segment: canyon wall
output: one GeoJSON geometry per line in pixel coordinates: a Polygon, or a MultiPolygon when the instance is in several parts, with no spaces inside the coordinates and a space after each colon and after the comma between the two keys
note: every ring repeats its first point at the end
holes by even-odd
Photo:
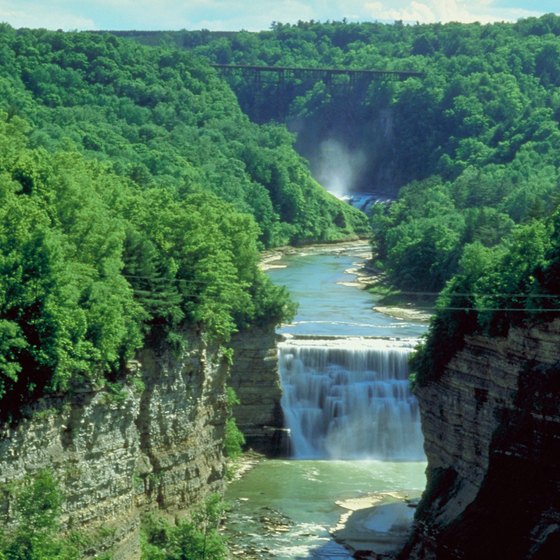
{"type": "Polygon", "coordinates": [[[560,557],[560,374],[560,319],[530,328],[512,328],[505,338],[467,337],[465,347],[451,361],[442,377],[417,391],[421,411],[426,453],[428,458],[428,485],[417,511],[413,535],[399,559],[550,559],[560,557]]]}
{"type": "Polygon", "coordinates": [[[89,555],[109,550],[115,560],[131,560],[139,558],[139,531],[141,514],[158,509],[169,514],[185,512],[202,501],[208,494],[222,490],[225,465],[222,450],[227,407],[224,392],[229,365],[218,348],[209,348],[197,337],[189,336],[186,350],[176,357],[169,351],[144,350],[130,367],[137,370],[130,385],[113,386],[113,390],[86,391],[74,390],[71,395],[48,398],[37,403],[16,426],[0,427],[0,527],[9,527],[14,521],[14,498],[9,489],[11,485],[43,469],[53,469],[64,497],[62,522],[65,530],[79,530],[85,540],[91,543],[89,555]]]}
{"type": "Polygon", "coordinates": [[[236,422],[246,439],[246,447],[270,456],[276,456],[286,454],[288,450],[288,441],[283,425],[283,416],[280,404],[282,394],[279,377],[275,325],[270,325],[241,332],[234,335],[231,342],[234,353],[234,357],[229,384],[233,387],[240,401],[233,411],[236,422]]]}

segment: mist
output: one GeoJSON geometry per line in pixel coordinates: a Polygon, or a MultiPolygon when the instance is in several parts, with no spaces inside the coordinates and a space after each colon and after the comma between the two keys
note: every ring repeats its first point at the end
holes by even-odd
{"type": "Polygon", "coordinates": [[[338,141],[332,138],[322,142],[319,148],[317,157],[311,163],[312,170],[315,177],[325,188],[328,191],[339,198],[352,194],[354,192],[356,185],[362,174],[366,161],[365,154],[360,150],[351,150],[338,141]]]}

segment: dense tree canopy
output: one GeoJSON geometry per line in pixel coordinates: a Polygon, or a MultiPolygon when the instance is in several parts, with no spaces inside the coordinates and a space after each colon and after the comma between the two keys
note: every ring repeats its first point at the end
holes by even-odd
{"type": "Polygon", "coordinates": [[[2,24],[0,28],[0,97],[8,118],[17,114],[31,123],[30,143],[32,147],[43,147],[49,151],[71,149],[110,163],[116,173],[128,177],[141,187],[161,187],[177,189],[184,195],[199,190],[212,193],[255,218],[260,227],[260,241],[266,246],[317,240],[334,240],[366,232],[363,217],[324,192],[312,178],[304,162],[293,149],[294,138],[281,126],[258,127],[243,114],[230,88],[203,59],[171,47],[149,48],[105,34],[48,32],[44,30],[16,30],[2,24]]]}
{"type": "MultiPolygon", "coordinates": [[[[287,85],[265,84],[265,95],[254,96],[254,84],[239,76],[230,79],[242,105],[257,118],[285,119],[299,127],[298,147],[312,159],[318,157],[318,138],[334,137],[349,149],[361,151],[366,157],[357,186],[364,189],[402,186],[395,202],[374,208],[371,219],[373,242],[379,265],[394,285],[409,292],[443,292],[438,303],[439,310],[423,351],[418,354],[414,365],[423,381],[440,372],[448,359],[461,346],[465,333],[505,334],[511,324],[548,319],[560,313],[558,226],[560,195],[560,17],[550,14],[537,18],[529,18],[516,23],[470,24],[385,25],[380,23],[300,22],[296,25],[274,24],[270,31],[260,33],[214,34],[207,32],[178,32],[165,38],[220,63],[376,69],[414,70],[424,72],[423,78],[357,84],[354,88],[293,80],[287,85]],[[273,90],[284,97],[277,105],[269,102],[273,90]]],[[[139,41],[149,37],[136,35],[139,41]]]]}
{"type": "Polygon", "coordinates": [[[224,34],[200,31],[159,34],[129,34],[141,41],[175,43],[218,63],[422,71],[425,77],[360,83],[349,89],[341,80],[332,84],[293,79],[283,84],[261,84],[256,96],[254,81],[238,74],[230,79],[243,107],[256,118],[284,119],[299,130],[299,149],[313,160],[320,159],[320,139],[334,138],[351,151],[360,152],[365,163],[359,166],[356,186],[366,190],[405,185],[396,203],[376,210],[373,217],[374,242],[382,265],[393,283],[404,289],[440,290],[457,269],[464,246],[477,241],[491,248],[512,233],[515,225],[550,216],[559,202],[560,132],[560,69],[557,56],[560,43],[560,18],[551,14],[514,23],[476,24],[429,24],[417,25],[333,22],[299,22],[295,25],[275,23],[268,32],[224,34]],[[284,98],[277,106],[271,99],[284,98]]]}
{"type": "Polygon", "coordinates": [[[4,157],[0,165],[0,396],[2,411],[17,410],[21,402],[46,391],[68,390],[74,383],[100,385],[107,375],[116,375],[148,335],[158,341],[179,331],[186,325],[195,325],[209,335],[225,341],[236,328],[258,321],[279,321],[290,308],[285,292],[273,286],[258,269],[258,226],[250,215],[240,212],[211,193],[193,192],[189,194],[154,184],[144,188],[129,178],[116,174],[111,163],[88,159],[76,152],[33,148],[23,120],[2,115],[0,121],[0,143],[4,157]]]}
{"type": "Polygon", "coordinates": [[[536,153],[558,167],[558,121],[560,117],[559,17],[550,14],[539,18],[529,18],[515,23],[476,24],[441,23],[416,25],[332,22],[300,22],[295,25],[275,23],[270,30],[258,33],[213,33],[202,31],[166,33],[128,33],[138,40],[153,43],[159,41],[184,47],[218,63],[393,70],[413,70],[426,73],[424,78],[362,82],[349,89],[344,84],[345,78],[334,79],[332,84],[295,79],[282,83],[261,83],[256,92],[254,81],[242,76],[233,76],[230,80],[245,110],[258,119],[287,119],[299,132],[298,146],[307,157],[316,158],[321,139],[333,136],[349,148],[363,150],[367,161],[362,170],[358,186],[367,189],[389,185],[399,186],[439,173],[444,180],[453,180],[469,167],[480,167],[488,164],[507,165],[523,150],[536,153]]]}
{"type": "Polygon", "coordinates": [[[0,393],[64,389],[83,377],[94,383],[119,369],[146,336],[169,336],[188,322],[224,339],[238,326],[283,315],[287,299],[256,270],[259,247],[337,239],[365,232],[363,216],[323,192],[294,148],[295,137],[279,124],[255,125],[243,114],[232,91],[207,62],[250,64],[417,70],[425,77],[357,83],[351,89],[343,77],[330,84],[295,79],[282,84],[256,84],[239,76],[230,78],[240,104],[258,121],[283,120],[298,130],[297,148],[315,160],[323,139],[333,138],[360,157],[358,185],[403,187],[396,202],[375,209],[371,218],[374,246],[390,281],[405,290],[445,291],[433,331],[442,340],[478,329],[500,334],[516,318],[556,305],[554,294],[557,279],[560,142],[559,17],[548,15],[515,23],[403,25],[300,22],[296,25],[274,24],[269,32],[217,34],[204,31],[168,33],[124,33],[153,47],[107,34],[65,33],[0,28],[0,92],[2,100],[0,182],[1,196],[0,393]]]}
{"type": "Polygon", "coordinates": [[[285,290],[274,287],[258,269],[259,249],[280,244],[335,240],[367,233],[365,216],[327,194],[312,178],[304,161],[293,149],[293,137],[280,125],[254,125],[242,112],[232,91],[207,63],[186,52],[171,48],[149,48],[108,35],[17,30],[3,24],[0,28],[0,406],[4,418],[19,410],[22,404],[47,392],[70,391],[76,384],[96,386],[122,374],[125,363],[145,341],[179,341],[182,328],[192,328],[225,342],[233,331],[256,322],[278,322],[292,312],[285,290]]]}

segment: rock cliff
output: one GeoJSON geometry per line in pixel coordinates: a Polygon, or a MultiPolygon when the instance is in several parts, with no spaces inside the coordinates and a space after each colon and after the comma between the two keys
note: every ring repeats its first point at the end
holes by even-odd
{"type": "Polygon", "coordinates": [[[428,467],[428,485],[417,511],[413,536],[399,557],[403,559],[545,559],[560,558],[560,319],[530,328],[512,328],[507,337],[491,339],[481,336],[468,337],[464,348],[452,359],[441,378],[418,390],[428,467]]]}
{"type": "Polygon", "coordinates": [[[15,427],[3,426],[0,430],[0,491],[0,526],[7,527],[14,522],[13,499],[3,483],[13,483],[44,468],[53,469],[64,497],[63,522],[65,529],[79,529],[92,545],[90,554],[110,549],[114,560],[139,558],[139,530],[141,513],[160,509],[170,514],[187,510],[203,500],[205,496],[222,488],[224,471],[223,442],[224,425],[227,413],[224,391],[229,366],[218,348],[209,348],[196,337],[189,337],[187,350],[177,357],[168,352],[142,351],[137,364],[140,382],[109,391],[74,391],[71,396],[52,397],[39,402],[15,427]]]}
{"type": "Polygon", "coordinates": [[[231,343],[234,353],[230,384],[235,390],[240,401],[233,411],[238,426],[245,436],[247,447],[271,456],[286,454],[288,444],[283,427],[283,416],[280,404],[282,394],[279,377],[275,325],[269,326],[237,333],[233,338],[231,343]]]}

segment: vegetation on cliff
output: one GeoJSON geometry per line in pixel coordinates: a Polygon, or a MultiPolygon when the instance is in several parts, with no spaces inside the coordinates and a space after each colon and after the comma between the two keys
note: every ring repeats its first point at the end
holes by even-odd
{"type": "Polygon", "coordinates": [[[286,292],[272,285],[258,269],[258,227],[250,215],[241,212],[209,192],[182,193],[163,186],[141,186],[115,172],[110,164],[88,159],[75,151],[49,152],[43,148],[31,148],[27,124],[16,116],[7,119],[5,114],[0,122],[0,143],[3,152],[0,180],[0,403],[3,416],[17,411],[23,403],[46,392],[66,391],[76,385],[95,386],[118,374],[144,340],[177,342],[184,326],[196,326],[210,336],[226,340],[237,327],[259,320],[279,320],[291,307],[286,292]]]}
{"type": "MultiPolygon", "coordinates": [[[[225,338],[241,324],[282,316],[287,298],[256,270],[257,249],[282,243],[334,239],[364,231],[362,216],[323,193],[293,150],[294,138],[278,125],[256,126],[240,110],[230,89],[197,54],[213,62],[421,70],[425,77],[357,84],[352,90],[294,80],[281,90],[274,84],[265,87],[263,99],[280,98],[290,117],[306,119],[301,135],[335,136],[350,147],[361,145],[369,161],[365,173],[389,160],[404,187],[396,203],[375,210],[371,223],[380,262],[394,284],[405,290],[440,291],[455,273],[459,275],[445,293],[460,285],[468,301],[442,300],[442,307],[481,307],[482,298],[527,288],[517,268],[507,286],[480,280],[478,288],[465,280],[469,268],[492,262],[485,275],[498,275],[499,266],[515,268],[514,256],[505,257],[511,245],[529,262],[525,272],[540,270],[549,278],[555,269],[546,256],[555,252],[548,239],[554,225],[549,217],[558,203],[560,92],[557,44],[560,18],[549,15],[512,24],[430,25],[321,23],[275,24],[269,32],[217,36],[199,31],[133,37],[168,45],[150,48],[106,34],[58,33],[1,27],[0,87],[5,112],[2,121],[2,269],[0,393],[32,394],[69,388],[73,380],[94,382],[119,369],[147,335],[172,335],[185,323],[203,325],[206,331],[225,338]],[[380,145],[380,113],[390,115],[390,133],[380,145]],[[341,126],[350,113],[352,126],[341,126]],[[171,47],[172,42],[193,52],[171,47]]],[[[260,110],[252,82],[236,78],[233,83],[242,104],[260,110]]],[[[453,309],[444,329],[458,332],[468,327],[470,313],[453,309]]],[[[480,318],[492,332],[503,319],[480,318]]],[[[511,302],[504,298],[483,309],[506,308],[511,302]]]]}
{"type": "MultiPolygon", "coordinates": [[[[412,25],[375,23],[321,22],[299,22],[295,25],[275,23],[268,32],[223,34],[204,31],[158,33],[126,32],[127,36],[148,43],[173,44],[206,57],[216,63],[354,69],[409,70],[424,72],[424,77],[395,80],[358,81],[349,88],[348,78],[333,76],[331,83],[288,77],[280,85],[272,78],[257,85],[250,76],[234,75],[229,79],[243,106],[255,119],[285,120],[298,130],[298,145],[311,159],[318,154],[323,140],[333,138],[349,149],[361,153],[356,186],[365,190],[385,186],[386,181],[397,186],[439,175],[443,183],[455,180],[464,173],[475,182],[470,172],[494,164],[479,180],[486,185],[478,194],[492,197],[492,183],[503,182],[502,194],[513,180],[517,190],[506,193],[517,200],[517,212],[538,210],[541,193],[546,198],[549,170],[543,169],[542,180],[508,175],[502,168],[516,159],[533,167],[535,158],[548,165],[558,164],[558,121],[560,112],[559,17],[549,14],[538,18],[528,18],[515,23],[476,24],[442,23],[412,25]],[[527,205],[523,203],[522,183],[528,184],[527,205]]],[[[477,205],[489,204],[482,198],[477,205]]]]}
{"type": "MultiPolygon", "coordinates": [[[[558,208],[560,201],[560,17],[551,14],[514,23],[395,25],[376,23],[300,22],[296,25],[274,24],[269,32],[224,35],[201,32],[167,33],[165,40],[206,56],[218,63],[424,71],[424,77],[345,85],[343,77],[333,84],[286,78],[289,83],[264,85],[264,95],[255,94],[253,81],[238,75],[230,80],[243,106],[257,118],[278,118],[300,124],[299,148],[316,158],[318,143],[310,137],[334,138],[347,148],[361,153],[366,162],[360,166],[358,187],[382,187],[389,170],[394,185],[404,185],[395,203],[376,207],[371,218],[373,244],[381,267],[395,286],[405,291],[435,294],[444,289],[427,343],[413,363],[423,381],[438,373],[468,333],[504,334],[510,324],[530,320],[546,320],[559,311],[558,208]],[[273,91],[282,99],[274,105],[267,101],[273,91]]],[[[152,34],[133,34],[137,40],[154,42],[163,38],[152,34]]]]}
{"type": "Polygon", "coordinates": [[[477,333],[493,336],[505,336],[512,325],[529,325],[539,322],[547,322],[560,315],[560,210],[550,217],[516,226],[510,236],[494,247],[488,248],[479,243],[470,244],[465,247],[459,263],[458,271],[445,286],[437,302],[437,312],[432,321],[430,330],[423,344],[414,355],[411,364],[417,382],[423,385],[440,376],[451,357],[463,347],[465,335],[477,333]]]}
{"type": "Polygon", "coordinates": [[[186,52],[169,48],[148,48],[108,35],[50,32],[43,30],[17,30],[3,24],[0,28],[0,90],[3,108],[10,116],[17,115],[31,122],[30,140],[33,147],[42,147],[50,151],[72,149],[108,163],[115,172],[130,179],[140,187],[163,187],[185,195],[199,190],[215,194],[241,211],[252,215],[260,226],[259,240],[266,246],[311,240],[330,240],[354,234],[365,226],[361,215],[326,194],[311,177],[304,162],[292,149],[293,137],[281,126],[260,127],[252,123],[241,111],[233,93],[207,62],[186,52]]]}
{"type": "Polygon", "coordinates": [[[323,192],[292,148],[290,135],[279,126],[255,126],[241,113],[232,93],[210,68],[186,53],[149,49],[107,36],[12,29],[4,24],[0,29],[0,87],[4,112],[0,112],[0,410],[4,418],[18,412],[23,404],[47,392],[66,391],[76,386],[98,386],[122,372],[125,363],[146,340],[179,341],[181,329],[195,327],[212,337],[226,340],[235,329],[257,322],[275,322],[291,313],[287,292],[272,285],[258,269],[259,249],[277,243],[344,237],[365,226],[362,215],[323,192]]]}
{"type": "MultiPolygon", "coordinates": [[[[178,343],[186,327],[223,341],[244,325],[281,320],[292,312],[285,290],[273,286],[258,269],[259,249],[282,244],[335,240],[367,232],[364,216],[323,192],[293,148],[295,139],[282,125],[255,125],[242,112],[232,91],[201,56],[213,62],[417,70],[425,72],[424,78],[356,84],[287,81],[281,91],[276,84],[265,85],[256,97],[251,81],[232,79],[240,103],[259,120],[284,118],[304,124],[297,146],[312,158],[320,153],[320,138],[334,137],[349,150],[361,151],[358,186],[378,183],[392,171],[394,186],[403,186],[396,203],[376,208],[370,220],[379,261],[393,283],[406,291],[442,292],[431,331],[413,363],[421,383],[440,373],[467,333],[503,334],[513,322],[547,319],[558,313],[560,264],[560,129],[560,18],[549,15],[512,24],[430,25],[320,23],[275,24],[269,32],[217,36],[204,32],[188,32],[147,37],[162,46],[150,48],[107,34],[63,33],[0,27],[0,417],[16,415],[26,403],[46,393],[66,392],[78,386],[98,387],[121,376],[129,359],[145,341],[178,343]],[[174,48],[173,42],[193,52],[174,48]]],[[[29,558],[34,546],[51,547],[40,557],[69,558],[76,552],[55,538],[56,522],[50,512],[44,529],[0,537],[0,558],[29,558]]],[[[146,554],[154,558],[173,558],[180,539],[199,539],[198,528],[184,523],[147,532],[146,554]]],[[[56,500],[43,511],[56,511],[56,500]]]]}
{"type": "Polygon", "coordinates": [[[72,537],[61,538],[59,532],[59,517],[62,498],[55,480],[51,472],[46,470],[38,473],[33,479],[28,478],[18,486],[8,490],[15,503],[15,508],[19,522],[13,530],[3,530],[0,536],[0,560],[77,560],[80,556],[80,548],[72,537]]]}
{"type": "Polygon", "coordinates": [[[220,496],[212,494],[198,510],[193,513],[190,519],[176,520],[174,524],[158,516],[148,516],[143,525],[142,560],[226,560],[229,556],[225,540],[218,531],[224,516],[224,504],[220,496]]]}

